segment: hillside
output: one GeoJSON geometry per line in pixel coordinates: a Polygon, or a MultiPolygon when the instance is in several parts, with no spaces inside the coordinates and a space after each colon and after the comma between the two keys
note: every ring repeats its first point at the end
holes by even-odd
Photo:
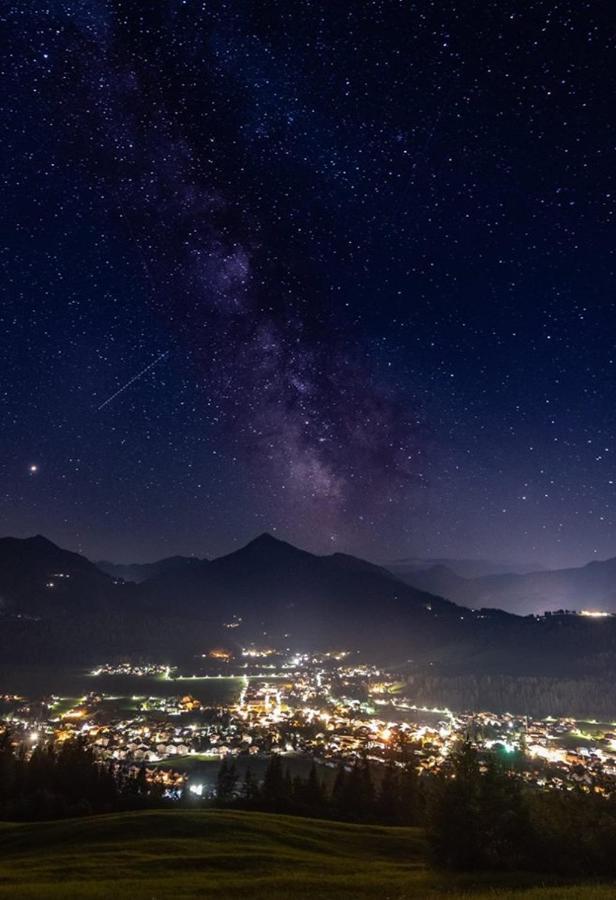
{"type": "Polygon", "coordinates": [[[426,848],[420,829],[352,825],[263,814],[219,811],[198,812],[152,811],[46,823],[17,825],[0,823],[0,898],[28,898],[32,900],[97,900],[112,897],[122,900],[142,900],[208,897],[265,900],[370,900],[442,897],[493,900],[607,900],[614,893],[608,886],[555,887],[535,890],[532,885],[546,884],[545,876],[508,874],[503,876],[455,876],[431,871],[426,864],[426,848]],[[512,887],[528,890],[512,892],[512,887]]]}
{"type": "Polygon", "coordinates": [[[157,614],[172,607],[189,618],[206,620],[216,626],[232,616],[241,617],[243,623],[237,638],[265,634],[273,641],[289,636],[297,646],[313,643],[327,646],[360,642],[365,645],[367,636],[386,647],[401,636],[423,636],[428,645],[441,640],[448,628],[447,621],[458,621],[455,606],[446,600],[405,585],[381,567],[341,554],[317,556],[264,533],[237,551],[191,568],[167,573],[142,583],[139,592],[145,612],[157,614]]]}
{"type": "Polygon", "coordinates": [[[509,574],[525,574],[546,569],[538,563],[483,559],[479,558],[460,559],[456,558],[434,558],[408,558],[393,560],[385,564],[386,568],[397,576],[402,578],[437,567],[445,567],[461,577],[469,579],[490,575],[509,574]]]}
{"type": "Polygon", "coordinates": [[[119,564],[104,560],[96,562],[97,568],[113,578],[131,582],[140,583],[148,579],[171,572],[193,568],[206,560],[195,557],[190,557],[177,555],[168,557],[149,563],[139,563],[119,564]]]}
{"type": "Polygon", "coordinates": [[[9,537],[0,538],[0,612],[15,612],[36,616],[83,610],[86,606],[92,611],[105,608],[114,601],[117,594],[113,580],[82,555],[61,548],[40,534],[30,538],[20,539],[9,537]]]}
{"type": "Polygon", "coordinates": [[[584,566],[557,570],[545,570],[522,574],[492,574],[473,578],[463,577],[447,565],[438,565],[414,571],[396,571],[397,576],[407,583],[421,590],[437,593],[459,604],[472,608],[488,607],[501,609],[519,615],[524,615],[562,609],[616,611],[616,557],[602,561],[594,561],[584,566]]]}

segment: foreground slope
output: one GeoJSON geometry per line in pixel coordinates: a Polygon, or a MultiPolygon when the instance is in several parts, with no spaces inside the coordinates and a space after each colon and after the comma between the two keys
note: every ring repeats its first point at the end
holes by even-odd
{"type": "Polygon", "coordinates": [[[462,897],[537,900],[604,900],[613,895],[611,887],[557,885],[541,891],[532,887],[544,880],[532,875],[474,878],[436,873],[427,869],[425,841],[420,829],[361,826],[252,813],[212,811],[205,812],[151,811],[58,822],[17,825],[0,823],[0,897],[66,900],[114,897],[134,900],[205,897],[234,897],[255,900],[372,900],[441,897],[462,897]],[[512,893],[513,886],[525,890],[512,893]]]}

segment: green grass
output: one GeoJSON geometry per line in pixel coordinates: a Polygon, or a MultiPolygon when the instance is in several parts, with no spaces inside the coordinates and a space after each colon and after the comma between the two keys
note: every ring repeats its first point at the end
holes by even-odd
{"type": "Polygon", "coordinates": [[[541,878],[531,875],[473,878],[434,872],[427,868],[425,840],[420,829],[358,826],[263,814],[220,811],[150,811],[38,824],[0,824],[0,898],[112,900],[160,900],[209,897],[266,900],[417,900],[437,897],[512,900],[607,900],[615,895],[613,887],[584,885],[540,888],[541,878]]]}

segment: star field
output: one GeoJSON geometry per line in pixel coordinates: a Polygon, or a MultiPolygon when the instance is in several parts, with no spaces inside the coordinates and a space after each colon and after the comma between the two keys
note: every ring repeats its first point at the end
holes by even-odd
{"type": "Polygon", "coordinates": [[[146,5],[109,0],[0,2],[3,39],[1,140],[3,232],[1,239],[0,515],[4,534],[44,534],[96,558],[147,559],[170,553],[220,554],[266,529],[316,551],[345,550],[378,559],[426,555],[496,556],[566,566],[616,554],[616,463],[614,233],[613,25],[608,4],[587,2],[357,3],[170,0],[146,5]]]}

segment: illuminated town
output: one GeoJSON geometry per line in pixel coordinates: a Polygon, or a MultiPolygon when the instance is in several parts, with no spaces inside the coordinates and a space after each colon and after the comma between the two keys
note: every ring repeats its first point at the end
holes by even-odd
{"type": "Polygon", "coordinates": [[[414,756],[419,773],[437,772],[460,737],[468,737],[482,752],[499,754],[527,782],[569,790],[574,787],[610,794],[616,781],[616,724],[551,718],[537,719],[485,711],[470,713],[417,706],[400,677],[374,665],[355,661],[356,652],[295,653],[251,646],[236,655],[222,647],[205,652],[195,664],[198,674],[182,675],[179,668],[161,663],[101,663],[78,681],[88,687],[81,696],[24,696],[12,693],[0,697],[2,719],[17,740],[28,748],[81,736],[93,749],[97,758],[133,775],[143,769],[148,783],[160,785],[168,797],[177,798],[187,789],[200,796],[211,793],[220,761],[229,755],[243,765],[257,765],[273,753],[286,755],[291,765],[312,758],[324,769],[347,765],[363,757],[378,766],[389,758],[391,748],[405,746],[414,756]]]}

